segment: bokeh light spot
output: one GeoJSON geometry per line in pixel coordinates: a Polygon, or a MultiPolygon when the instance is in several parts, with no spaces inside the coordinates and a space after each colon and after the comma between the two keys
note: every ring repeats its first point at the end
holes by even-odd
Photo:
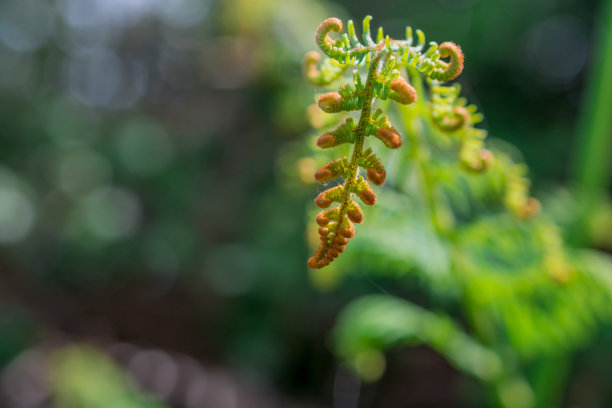
{"type": "Polygon", "coordinates": [[[354,366],[364,381],[375,381],[379,379],[384,372],[386,365],[385,357],[379,350],[364,350],[357,355],[354,362],[354,366]]]}
{"type": "Polygon", "coordinates": [[[140,221],[141,215],[141,206],[136,196],[130,191],[122,188],[105,186],[95,190],[86,197],[84,201],[84,211],[85,221],[88,228],[92,233],[101,238],[111,240],[120,238],[131,234],[137,227],[140,221]]]}
{"type": "Polygon", "coordinates": [[[122,127],[117,133],[115,143],[117,152],[124,166],[135,174],[144,176],[154,174],[165,168],[170,162],[174,153],[174,147],[170,138],[165,130],[154,122],[143,119],[135,119],[122,127]]]}
{"type": "Polygon", "coordinates": [[[535,75],[537,80],[545,85],[556,87],[562,87],[571,83],[584,68],[588,54],[588,40],[585,26],[579,19],[569,16],[555,16],[541,22],[533,27],[528,34],[525,63],[530,71],[535,75]]]}
{"type": "Polygon", "coordinates": [[[32,229],[34,225],[36,214],[35,204],[30,196],[28,186],[24,185],[22,181],[10,172],[0,169],[0,243],[12,243],[20,241],[24,239],[32,229]]]}
{"type": "Polygon", "coordinates": [[[205,0],[167,0],[158,2],[158,16],[164,23],[172,27],[182,28],[183,27],[191,27],[201,22],[209,8],[209,1],[205,0]]]}
{"type": "Polygon", "coordinates": [[[44,44],[49,36],[53,32],[55,25],[55,19],[51,8],[47,2],[36,0],[4,0],[0,5],[0,41],[8,47],[16,51],[32,51],[44,44]]]}
{"type": "Polygon", "coordinates": [[[109,108],[113,107],[114,98],[119,92],[123,79],[123,69],[121,59],[112,51],[108,49],[97,47],[91,47],[75,51],[67,63],[66,74],[68,86],[71,94],[75,99],[84,104],[95,107],[104,107],[109,108]]]}
{"type": "Polygon", "coordinates": [[[92,150],[84,150],[71,151],[60,158],[58,162],[57,175],[58,183],[61,189],[66,192],[75,194],[87,191],[93,187],[101,185],[109,181],[112,174],[112,169],[110,164],[103,156],[92,150]]]}

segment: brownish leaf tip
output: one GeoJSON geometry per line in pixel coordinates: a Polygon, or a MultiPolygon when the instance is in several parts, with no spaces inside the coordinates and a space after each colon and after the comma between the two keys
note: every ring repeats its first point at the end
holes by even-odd
{"type": "Polygon", "coordinates": [[[368,205],[372,205],[376,204],[376,197],[374,191],[369,187],[367,187],[367,188],[359,192],[358,194],[360,198],[364,203],[368,205]]]}
{"type": "Polygon", "coordinates": [[[320,136],[319,137],[316,142],[317,146],[323,149],[332,147],[336,145],[336,140],[335,136],[329,133],[325,133],[320,136]]]}
{"type": "Polygon", "coordinates": [[[327,196],[327,191],[325,191],[317,196],[315,199],[315,203],[321,208],[326,208],[330,206],[332,202],[327,196]]]}
{"type": "Polygon", "coordinates": [[[395,149],[400,147],[402,142],[401,141],[401,137],[395,129],[391,127],[392,128],[380,128],[377,133],[377,137],[389,148],[395,149]]]}
{"type": "Polygon", "coordinates": [[[364,215],[360,207],[356,204],[353,205],[355,206],[351,208],[347,211],[347,215],[350,220],[355,223],[360,223],[364,220],[364,215]]]}
{"type": "Polygon", "coordinates": [[[329,92],[322,95],[321,96],[318,101],[318,104],[321,109],[322,110],[327,113],[333,113],[337,111],[338,105],[342,103],[342,96],[337,92],[329,92]]]}
{"type": "Polygon", "coordinates": [[[529,218],[536,215],[540,212],[541,208],[541,204],[536,198],[530,197],[522,207],[518,210],[517,215],[522,218],[529,218]]]}
{"type": "Polygon", "coordinates": [[[330,180],[334,178],[334,176],[332,172],[326,167],[321,167],[315,174],[315,179],[320,182],[325,182],[330,180]]]}
{"type": "Polygon", "coordinates": [[[368,170],[367,168],[367,176],[369,180],[373,183],[377,185],[383,185],[385,182],[386,176],[386,172],[383,167],[382,169],[369,168],[368,170]]]}

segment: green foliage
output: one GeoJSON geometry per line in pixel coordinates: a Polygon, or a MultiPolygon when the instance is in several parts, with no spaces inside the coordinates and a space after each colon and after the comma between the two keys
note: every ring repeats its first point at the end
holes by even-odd
{"type": "Polygon", "coordinates": [[[372,379],[371,367],[364,365],[364,361],[371,360],[373,355],[389,347],[400,344],[415,345],[420,343],[427,344],[446,356],[458,367],[464,371],[484,380],[489,380],[502,372],[502,361],[497,355],[468,336],[448,317],[435,314],[415,305],[395,297],[382,295],[370,295],[359,299],[353,303],[344,311],[335,334],[335,341],[339,353],[353,365],[362,376],[372,379]]]}
{"type": "MultiPolygon", "coordinates": [[[[367,380],[376,380],[384,369],[383,351],[398,345],[428,344],[459,369],[491,386],[494,406],[523,408],[555,406],[567,373],[561,368],[574,351],[588,342],[598,327],[612,319],[612,259],[592,251],[571,249],[565,242],[555,220],[540,211],[540,202],[528,196],[527,166],[515,162],[505,146],[485,150],[486,131],[475,127],[484,117],[460,95],[460,85],[442,85],[434,67],[411,63],[397,66],[389,78],[410,78],[405,84],[415,91],[414,103],[394,105],[384,101],[393,98],[372,86],[381,106],[376,117],[403,125],[395,132],[405,134],[408,143],[405,149],[381,152],[372,163],[390,163],[385,170],[386,187],[376,192],[379,205],[369,208],[358,220],[368,217],[348,250],[322,273],[339,276],[351,272],[396,277],[400,289],[409,276],[417,277],[430,305],[436,308],[435,314],[405,299],[389,295],[366,296],[349,305],[341,315],[334,333],[336,352],[367,380]]],[[[340,208],[316,216],[321,229],[328,226],[327,214],[341,214],[350,194],[341,194],[351,180],[361,181],[357,167],[362,137],[373,133],[350,118],[317,139],[317,145],[324,148],[349,143],[354,144],[353,156],[330,162],[319,170],[314,178],[327,183],[340,175],[345,183],[331,188],[315,199],[320,207],[324,198],[342,203],[340,208]],[[327,143],[332,137],[341,143],[327,143]]],[[[306,75],[316,86],[341,77],[340,67],[380,62],[353,39],[355,29],[349,24],[348,34],[333,42],[327,36],[329,26],[337,33],[342,25],[327,21],[319,27],[318,44],[331,60],[324,62],[318,76],[313,73],[311,53],[306,59],[306,75]]],[[[318,106],[325,112],[356,109],[373,103],[361,97],[364,88],[355,72],[353,86],[345,85],[333,96],[322,95],[318,106]]],[[[380,52],[393,52],[393,41],[379,35],[380,52]]],[[[333,245],[328,232],[319,230],[323,249],[333,245]]],[[[317,164],[333,156],[314,150],[311,157],[317,164]]],[[[415,58],[419,61],[440,57],[428,51],[415,58]]],[[[368,41],[369,20],[363,21],[366,46],[373,47],[368,41]]],[[[400,140],[389,147],[400,147],[400,140]]],[[[326,126],[326,121],[311,121],[326,126]]],[[[453,57],[445,69],[453,66],[453,57]]],[[[370,75],[374,68],[366,66],[370,75]]]]}
{"type": "Polygon", "coordinates": [[[98,407],[137,408],[164,408],[165,405],[148,396],[141,394],[123,372],[101,352],[90,346],[72,346],[57,351],[52,357],[52,387],[54,395],[54,406],[60,408],[78,408],[83,407],[94,408],[98,407]]]}

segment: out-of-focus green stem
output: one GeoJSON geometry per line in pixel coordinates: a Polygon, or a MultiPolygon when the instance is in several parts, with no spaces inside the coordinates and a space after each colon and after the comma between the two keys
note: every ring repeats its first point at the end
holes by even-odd
{"type": "Polygon", "coordinates": [[[452,215],[450,212],[439,199],[437,189],[437,181],[430,169],[429,162],[431,153],[425,140],[427,129],[427,125],[422,118],[427,109],[426,106],[425,90],[422,79],[418,72],[413,69],[409,69],[408,73],[412,84],[420,98],[412,105],[403,107],[401,116],[406,130],[409,143],[408,157],[417,164],[413,169],[418,174],[419,187],[421,190],[421,194],[431,215],[433,226],[440,235],[448,235],[452,228],[453,220],[452,215]]]}
{"type": "Polygon", "coordinates": [[[536,408],[545,408],[561,406],[561,400],[563,396],[563,390],[568,380],[570,365],[568,356],[561,354],[560,355],[542,358],[534,366],[532,378],[532,384],[535,391],[536,401],[536,408]]]}
{"type": "Polygon", "coordinates": [[[587,221],[603,192],[610,182],[612,145],[612,0],[604,3],[599,26],[601,34],[599,41],[587,91],[585,104],[578,128],[578,150],[574,168],[574,177],[576,182],[579,201],[575,222],[571,237],[574,243],[579,245],[584,243],[587,231],[587,221]]]}

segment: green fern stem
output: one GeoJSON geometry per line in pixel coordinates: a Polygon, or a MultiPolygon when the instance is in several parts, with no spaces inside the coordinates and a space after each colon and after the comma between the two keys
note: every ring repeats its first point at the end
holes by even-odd
{"type": "MultiPolygon", "coordinates": [[[[429,158],[431,153],[427,144],[422,141],[420,136],[424,133],[420,128],[429,126],[422,118],[427,116],[420,114],[407,114],[407,110],[421,112],[427,109],[425,105],[427,102],[425,98],[419,98],[414,106],[403,107],[403,113],[401,117],[404,123],[404,127],[409,130],[407,133],[411,145],[408,153],[409,158],[415,162],[415,170],[419,172],[418,182],[421,193],[420,196],[424,198],[426,205],[431,216],[433,226],[438,234],[444,235],[450,231],[450,227],[452,223],[452,216],[449,210],[436,198],[438,186],[437,179],[430,171],[429,158]]],[[[410,80],[418,95],[425,95],[425,91],[421,77],[417,71],[413,69],[409,69],[410,80]]]]}
{"type": "MultiPolygon", "coordinates": [[[[355,135],[355,140],[350,162],[348,168],[348,174],[343,185],[343,197],[342,202],[339,208],[338,218],[339,222],[334,225],[327,238],[324,244],[312,259],[318,262],[327,257],[333,248],[334,239],[338,234],[352,201],[351,197],[353,188],[357,181],[360,160],[363,156],[363,148],[365,143],[366,133],[366,126],[370,123],[374,98],[374,88],[375,82],[379,79],[379,75],[381,68],[381,62],[390,55],[384,51],[384,43],[377,47],[375,55],[371,63],[363,93],[363,103],[357,128],[353,131],[355,135]]],[[[316,265],[313,261],[312,265],[316,265]]]]}
{"type": "Polygon", "coordinates": [[[383,54],[382,50],[378,49],[370,67],[364,91],[364,102],[361,110],[360,119],[357,127],[355,131],[356,138],[349,166],[349,175],[344,186],[344,199],[340,209],[341,220],[346,213],[351,197],[351,187],[356,181],[359,165],[359,161],[362,156],[365,139],[365,127],[370,121],[372,110],[372,105],[374,97],[374,83],[377,78],[380,71],[380,64],[383,54]]]}

